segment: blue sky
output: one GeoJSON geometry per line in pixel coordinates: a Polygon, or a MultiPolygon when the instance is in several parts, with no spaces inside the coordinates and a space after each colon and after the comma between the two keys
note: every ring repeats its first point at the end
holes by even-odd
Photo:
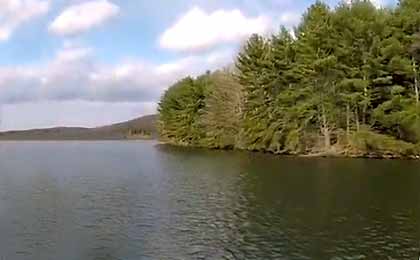
{"type": "MultiPolygon", "coordinates": [[[[98,126],[155,112],[158,99],[169,84],[186,75],[196,75],[210,69],[214,69],[229,65],[242,42],[252,33],[266,33],[274,30],[282,24],[291,27],[297,24],[302,13],[313,1],[307,0],[158,0],[151,1],[140,0],[1,0],[0,8],[0,130],[39,128],[58,126],[98,126]]],[[[393,5],[396,0],[374,0],[377,6],[393,5]]],[[[337,0],[325,1],[333,6],[337,4],[337,0]]]]}

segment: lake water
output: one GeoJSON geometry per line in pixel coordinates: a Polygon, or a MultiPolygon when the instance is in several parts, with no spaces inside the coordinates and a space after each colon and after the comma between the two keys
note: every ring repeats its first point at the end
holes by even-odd
{"type": "Polygon", "coordinates": [[[420,163],[412,161],[390,161],[347,159],[312,159],[280,157],[242,152],[197,150],[158,145],[154,142],[127,142],[0,142],[0,260],[11,260],[80,260],[102,259],[107,260],[169,259],[417,259],[420,230],[420,163]]]}

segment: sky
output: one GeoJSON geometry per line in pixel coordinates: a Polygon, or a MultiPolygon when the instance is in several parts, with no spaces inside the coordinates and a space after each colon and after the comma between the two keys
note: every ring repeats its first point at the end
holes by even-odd
{"type": "MultiPolygon", "coordinates": [[[[195,76],[206,71],[231,65],[235,55],[245,40],[253,33],[265,34],[276,31],[282,25],[292,29],[298,23],[302,14],[314,0],[118,0],[0,0],[0,130],[43,128],[59,126],[75,126],[94,127],[127,120],[156,112],[157,104],[160,97],[168,86],[187,75],[195,76]]],[[[395,0],[374,0],[375,6],[384,7],[395,4],[395,0]]],[[[325,0],[331,6],[336,6],[339,0],[325,0]]]]}

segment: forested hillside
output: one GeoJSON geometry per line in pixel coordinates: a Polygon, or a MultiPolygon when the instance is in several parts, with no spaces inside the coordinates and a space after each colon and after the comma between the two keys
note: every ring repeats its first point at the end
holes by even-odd
{"type": "Polygon", "coordinates": [[[61,127],[42,129],[37,129],[17,131],[0,132],[0,141],[3,140],[113,140],[136,139],[147,139],[156,138],[157,134],[156,127],[156,115],[148,115],[124,122],[100,127],[92,128],[68,127],[61,127]]]}
{"type": "Polygon", "coordinates": [[[417,157],[420,153],[420,106],[419,102],[420,38],[420,0],[402,0],[394,9],[378,9],[368,1],[359,0],[341,4],[333,9],[321,2],[314,3],[303,16],[301,22],[292,32],[280,27],[279,32],[270,36],[252,35],[244,46],[234,62],[236,68],[206,74],[196,78],[187,77],[170,87],[162,97],[159,107],[159,131],[163,140],[174,144],[226,149],[233,148],[289,154],[337,154],[417,157]]]}

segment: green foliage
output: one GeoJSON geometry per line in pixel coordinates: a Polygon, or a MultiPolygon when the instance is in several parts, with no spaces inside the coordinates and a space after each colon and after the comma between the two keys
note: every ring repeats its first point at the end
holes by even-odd
{"type": "Polygon", "coordinates": [[[159,105],[159,131],[164,140],[178,144],[200,146],[225,149],[234,148],[280,153],[311,153],[357,150],[381,153],[393,153],[410,156],[419,152],[420,140],[420,0],[402,0],[395,9],[377,9],[371,2],[364,0],[352,0],[351,4],[343,2],[334,9],[318,0],[307,10],[293,33],[282,27],[279,32],[267,37],[252,34],[236,57],[234,72],[221,71],[206,74],[197,78],[186,78],[170,87],[163,96],[159,105]]]}
{"type": "Polygon", "coordinates": [[[181,145],[202,146],[214,148],[231,148],[235,147],[239,132],[242,109],[242,87],[231,73],[218,71],[212,74],[208,73],[195,79],[188,77],[175,84],[168,89],[163,96],[159,105],[159,131],[162,139],[168,142],[181,145]]]}
{"type": "Polygon", "coordinates": [[[390,136],[378,134],[368,130],[363,130],[358,132],[353,135],[350,141],[350,145],[351,149],[355,149],[356,154],[360,152],[370,154],[382,156],[383,155],[397,156],[400,157],[414,156],[420,154],[417,146],[413,144],[398,140],[390,136]]]}
{"type": "Polygon", "coordinates": [[[200,126],[200,118],[204,105],[204,92],[206,77],[205,75],[199,79],[195,80],[189,77],[180,81],[170,88],[165,92],[159,105],[159,131],[163,139],[177,144],[186,145],[197,145],[203,136],[204,134],[203,130],[200,126]]]}
{"type": "Polygon", "coordinates": [[[242,94],[242,86],[230,73],[218,71],[209,76],[209,83],[206,89],[206,95],[204,112],[202,116],[202,125],[206,132],[205,136],[202,140],[202,145],[211,148],[234,148],[238,141],[238,137],[240,126],[242,110],[243,109],[242,104],[243,99],[242,94]]]}

